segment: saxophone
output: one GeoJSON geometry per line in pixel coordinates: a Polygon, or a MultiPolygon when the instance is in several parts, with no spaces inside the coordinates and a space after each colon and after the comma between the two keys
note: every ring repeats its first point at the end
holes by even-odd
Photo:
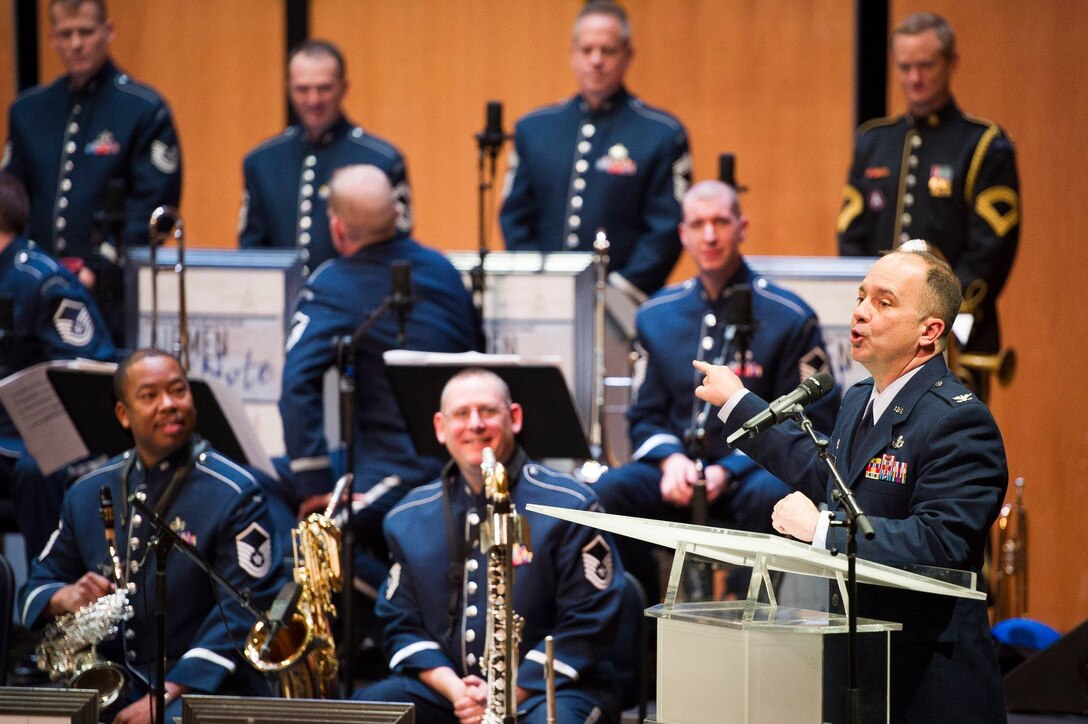
{"type": "Polygon", "coordinates": [[[36,651],[38,667],[54,681],[65,681],[69,688],[98,690],[100,707],[106,708],[117,699],[127,679],[120,667],[102,658],[96,651],[96,646],[108,637],[115,635],[121,623],[130,619],[134,612],[127,596],[133,591],[125,582],[121,563],[116,548],[111,490],[103,485],[100,492],[101,514],[105,528],[108,551],[111,559],[116,590],[82,607],[76,612],[62,615],[46,626],[36,651]]]}
{"type": "MultiPolygon", "coordinates": [[[[292,587],[297,600],[293,597],[281,627],[274,628],[269,642],[269,630],[263,622],[256,623],[250,632],[244,650],[245,658],[260,672],[278,674],[281,696],[288,698],[331,698],[338,695],[337,682],[338,664],[330,621],[337,614],[332,596],[341,590],[343,582],[340,560],[340,531],[331,516],[342,493],[335,492],[324,514],[312,513],[291,532],[294,562],[292,587]]],[[[343,491],[344,478],[337,484],[337,491],[343,491]]]]}
{"type": "Polygon", "coordinates": [[[481,467],[488,504],[487,516],[480,526],[480,548],[487,556],[487,609],[483,667],[487,682],[487,699],[481,724],[507,724],[516,722],[517,700],[517,668],[523,619],[513,610],[514,557],[523,555],[526,561],[531,560],[529,524],[517,512],[510,498],[505,467],[497,462],[491,448],[484,448],[481,467]]]}

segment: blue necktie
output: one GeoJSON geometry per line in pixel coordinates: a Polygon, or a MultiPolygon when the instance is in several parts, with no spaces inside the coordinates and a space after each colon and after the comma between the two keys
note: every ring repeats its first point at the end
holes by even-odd
{"type": "Polygon", "coordinates": [[[855,462],[857,457],[862,452],[862,443],[875,426],[873,412],[873,404],[871,399],[867,406],[866,411],[854,435],[851,446],[851,463],[855,462]]]}

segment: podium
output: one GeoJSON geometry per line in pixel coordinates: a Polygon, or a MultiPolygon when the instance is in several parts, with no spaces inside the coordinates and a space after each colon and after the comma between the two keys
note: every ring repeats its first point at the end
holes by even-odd
{"type": "MultiPolygon", "coordinates": [[[[535,512],[676,549],[664,603],[648,608],[646,614],[658,620],[657,710],[651,723],[740,722],[846,722],[848,620],[846,615],[778,606],[770,580],[771,570],[835,580],[845,601],[847,558],[800,542],[771,535],[535,505],[528,506],[535,512]],[[684,569],[699,557],[753,569],[746,601],[684,601],[680,591],[684,569]]],[[[889,721],[888,685],[890,634],[903,628],[898,623],[858,618],[862,722],[889,721]]],[[[857,559],[857,582],[984,601],[985,594],[974,589],[974,573],[924,567],[905,570],[857,559]]]]}

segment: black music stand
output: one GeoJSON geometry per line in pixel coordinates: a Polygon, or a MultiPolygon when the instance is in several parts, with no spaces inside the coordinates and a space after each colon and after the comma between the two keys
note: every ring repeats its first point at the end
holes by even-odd
{"type": "Polygon", "coordinates": [[[447,451],[435,438],[432,415],[439,410],[442,388],[453,375],[464,369],[478,367],[494,372],[510,387],[512,399],[524,409],[523,428],[516,438],[531,458],[588,459],[590,454],[583,426],[577,415],[567,384],[558,366],[558,358],[534,358],[509,355],[427,353],[395,350],[384,354],[388,377],[417,453],[447,458],[447,451]]]}
{"type": "MultiPolygon", "coordinates": [[[[42,471],[47,475],[91,454],[117,455],[133,446],[131,435],[121,427],[115,416],[115,400],[112,380],[116,364],[79,360],[47,362],[35,365],[0,382],[0,398],[42,471]]],[[[217,450],[238,463],[251,466],[269,475],[275,474],[234,391],[217,382],[190,377],[190,386],[197,413],[197,432],[217,450]]]]}

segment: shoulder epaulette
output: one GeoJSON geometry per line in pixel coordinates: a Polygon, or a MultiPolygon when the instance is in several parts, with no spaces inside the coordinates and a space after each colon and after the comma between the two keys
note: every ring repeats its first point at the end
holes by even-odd
{"type": "Polygon", "coordinates": [[[856,132],[857,135],[861,135],[875,128],[884,126],[893,125],[901,120],[901,116],[888,116],[871,119],[859,126],[856,132]]]}

